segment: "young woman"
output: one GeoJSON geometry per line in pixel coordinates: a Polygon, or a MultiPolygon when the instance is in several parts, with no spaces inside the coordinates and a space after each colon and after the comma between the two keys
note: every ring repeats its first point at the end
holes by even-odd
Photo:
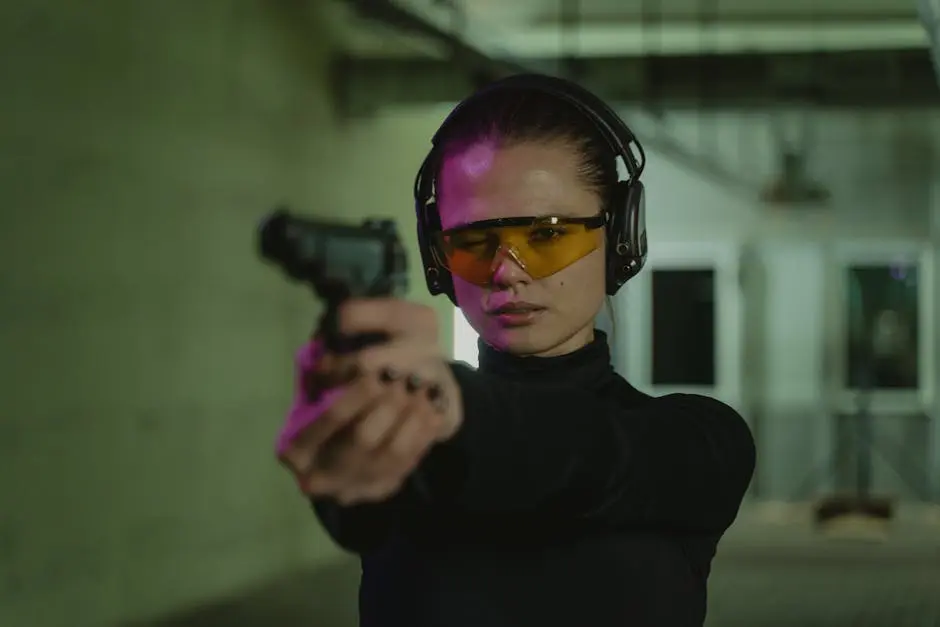
{"type": "Polygon", "coordinates": [[[335,542],[361,556],[360,623],[363,627],[663,627],[703,625],[706,609],[706,583],[717,542],[735,518],[755,465],[755,448],[747,425],[735,411],[714,399],[681,393],[652,399],[612,371],[606,337],[593,324],[606,299],[642,267],[646,250],[641,183],[642,151],[622,121],[598,99],[573,84],[541,76],[517,76],[487,87],[458,106],[440,130],[415,186],[421,251],[430,291],[449,295],[481,337],[479,369],[449,362],[432,309],[398,300],[350,301],[340,315],[343,333],[385,332],[390,340],[348,355],[330,355],[314,342],[298,354],[301,386],[278,447],[281,460],[292,470],[335,542]]]}

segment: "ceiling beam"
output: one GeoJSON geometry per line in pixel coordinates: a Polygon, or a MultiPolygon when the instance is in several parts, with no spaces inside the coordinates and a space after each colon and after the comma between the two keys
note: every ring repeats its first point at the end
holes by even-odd
{"type": "Polygon", "coordinates": [[[870,49],[877,50],[908,48],[926,49],[927,41],[913,6],[894,12],[846,15],[846,19],[835,19],[834,12],[825,14],[825,1],[816,0],[816,6],[781,8],[764,16],[762,10],[752,9],[753,20],[725,19],[729,8],[713,3],[700,3],[697,13],[685,16],[668,2],[640,3],[622,2],[624,9],[608,19],[595,19],[584,7],[568,15],[554,4],[553,19],[546,21],[530,14],[513,14],[531,3],[506,0],[498,6],[487,7],[483,4],[425,0],[350,0],[365,13],[374,12],[377,5],[392,5],[440,31],[455,33],[489,55],[502,58],[539,57],[564,54],[565,41],[575,46],[569,53],[591,57],[649,54],[671,55],[752,52],[796,52],[870,49]]]}
{"type": "MultiPolygon", "coordinates": [[[[587,26],[598,24],[634,23],[659,24],[693,23],[701,26],[716,22],[738,25],[759,25],[771,23],[783,25],[790,24],[804,24],[809,21],[824,27],[830,24],[868,24],[873,22],[894,23],[909,23],[913,15],[909,6],[902,5],[892,9],[841,11],[828,10],[823,6],[811,13],[803,11],[789,11],[772,8],[748,11],[721,9],[714,11],[704,11],[698,10],[649,12],[645,14],[637,4],[636,8],[628,7],[624,10],[617,10],[606,13],[594,12],[580,17],[579,22],[587,26]]],[[[560,21],[555,13],[536,15],[529,23],[536,26],[558,26],[560,21]]]]}
{"type": "MultiPolygon", "coordinates": [[[[741,106],[778,102],[785,96],[791,100],[797,95],[829,98],[829,103],[862,102],[857,93],[836,99],[819,84],[828,77],[849,80],[832,69],[838,67],[837,54],[739,55],[737,64],[723,62],[725,57],[680,56],[664,57],[609,56],[601,58],[559,59],[555,50],[550,58],[508,59],[484,46],[452,23],[450,28],[402,5],[400,0],[345,0],[361,17],[395,28],[403,34],[416,35],[441,45],[450,53],[447,60],[364,59],[347,56],[338,58],[333,68],[334,90],[341,111],[347,114],[366,113],[388,105],[441,103],[453,103],[463,98],[481,83],[509,74],[534,71],[573,77],[612,103],[640,105],[631,118],[632,126],[645,138],[646,147],[723,186],[751,194],[753,183],[739,172],[677,140],[662,124],[657,113],[671,107],[741,106]],[[827,68],[828,74],[821,74],[819,67],[827,68]],[[766,60],[779,59],[772,66],[766,60]]],[[[855,91],[873,92],[869,83],[876,82],[882,91],[906,94],[908,76],[917,74],[918,64],[910,67],[869,58],[868,67],[851,66],[863,72],[865,79],[854,81],[855,91]]],[[[935,83],[930,82],[930,93],[937,92],[935,83]]],[[[926,59],[926,50],[913,52],[926,59]]],[[[882,103],[893,96],[881,94],[882,103]]]]}
{"type": "MultiPolygon", "coordinates": [[[[940,106],[940,92],[928,50],[893,50],[803,54],[744,53],[731,55],[638,57],[579,59],[579,80],[599,91],[610,101],[659,109],[718,109],[761,108],[798,101],[824,108],[900,108],[940,106]]],[[[455,102],[466,96],[484,76],[455,71],[453,62],[425,59],[368,59],[339,56],[334,65],[334,83],[349,105],[400,105],[455,102]]],[[[558,64],[556,59],[534,59],[521,64],[534,67],[558,64]]]]}

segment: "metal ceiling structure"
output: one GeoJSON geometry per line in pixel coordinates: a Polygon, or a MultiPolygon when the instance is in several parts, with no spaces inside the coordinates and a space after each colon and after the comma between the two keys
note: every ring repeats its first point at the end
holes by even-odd
{"type": "Polygon", "coordinates": [[[466,2],[461,12],[454,0],[348,0],[356,15],[399,33],[398,47],[388,46],[388,37],[360,38],[337,61],[338,78],[349,94],[372,93],[372,101],[398,104],[455,101],[467,93],[475,81],[526,68],[574,77],[621,104],[673,109],[752,108],[799,100],[821,107],[892,108],[940,106],[940,95],[928,50],[929,39],[913,3],[906,7],[893,0],[796,0],[785,5],[769,5],[763,0],[642,0],[633,4],[606,0],[519,0],[499,3],[486,0],[466,2]],[[599,25],[597,15],[608,15],[618,6],[618,18],[599,25]],[[556,7],[551,21],[549,7],[556,7]]]}
{"type": "Polygon", "coordinates": [[[913,0],[906,6],[896,0],[792,0],[784,4],[771,0],[596,0],[347,0],[334,6],[346,11],[336,23],[346,28],[342,53],[336,56],[333,75],[336,92],[348,114],[361,115],[387,106],[456,102],[480,83],[520,71],[537,71],[574,78],[612,102],[647,112],[646,119],[631,113],[631,123],[644,137],[650,147],[726,185],[754,189],[752,183],[670,137],[657,117],[662,111],[765,109],[796,104],[806,108],[885,109],[940,106],[940,92],[929,52],[930,41],[913,0]]]}
{"type": "MultiPolygon", "coordinates": [[[[624,105],[680,110],[768,108],[782,102],[807,101],[817,107],[857,109],[927,107],[940,105],[940,92],[929,55],[922,51],[904,49],[831,53],[744,53],[702,56],[634,56],[618,58],[581,58],[578,78],[604,94],[606,98],[624,105]]],[[[359,94],[371,93],[373,104],[408,104],[457,101],[468,93],[476,80],[500,72],[503,65],[485,60],[476,51],[458,52],[469,71],[455,74],[453,61],[428,59],[368,59],[338,56],[336,69],[346,89],[359,94]]],[[[548,63],[533,63],[531,67],[546,67],[548,63]]]]}

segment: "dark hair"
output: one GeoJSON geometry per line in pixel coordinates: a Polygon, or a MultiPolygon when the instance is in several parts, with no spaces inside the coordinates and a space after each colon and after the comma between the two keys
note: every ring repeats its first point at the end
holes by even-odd
{"type": "Polygon", "coordinates": [[[464,149],[481,140],[492,139],[504,146],[527,142],[548,143],[561,142],[570,145],[580,156],[579,173],[584,184],[597,193],[606,207],[608,193],[618,181],[617,161],[606,140],[589,117],[570,102],[546,92],[529,88],[503,88],[468,103],[449,120],[439,140],[442,153],[447,154],[464,149]]]}

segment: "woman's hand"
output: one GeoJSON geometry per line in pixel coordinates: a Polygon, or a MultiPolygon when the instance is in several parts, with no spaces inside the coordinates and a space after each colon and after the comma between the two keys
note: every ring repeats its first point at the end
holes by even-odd
{"type": "Polygon", "coordinates": [[[329,355],[317,341],[298,352],[298,390],[278,444],[278,458],[294,473],[304,493],[335,498],[345,504],[383,500],[395,494],[433,444],[450,438],[460,427],[462,406],[459,389],[439,345],[437,319],[432,309],[402,300],[363,300],[346,302],[339,314],[340,331],[345,335],[376,332],[386,333],[390,341],[346,355],[329,355]]]}

